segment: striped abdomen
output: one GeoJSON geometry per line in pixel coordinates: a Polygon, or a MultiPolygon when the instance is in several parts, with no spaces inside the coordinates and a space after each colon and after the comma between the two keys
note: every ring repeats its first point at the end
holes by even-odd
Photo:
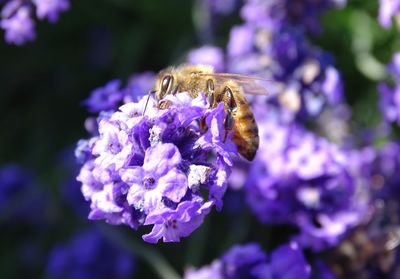
{"type": "Polygon", "coordinates": [[[238,102],[238,106],[236,110],[233,114],[234,122],[233,131],[234,131],[232,139],[236,144],[239,152],[243,157],[250,161],[254,159],[259,146],[259,141],[258,128],[249,104],[245,100],[241,100],[238,102]]]}

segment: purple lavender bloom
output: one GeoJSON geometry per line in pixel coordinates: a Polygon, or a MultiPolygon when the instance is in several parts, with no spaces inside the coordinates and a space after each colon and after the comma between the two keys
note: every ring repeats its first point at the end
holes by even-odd
{"type": "Polygon", "coordinates": [[[346,153],[324,139],[318,137],[298,126],[294,125],[281,124],[273,120],[258,121],[260,132],[261,144],[256,159],[250,169],[246,186],[248,204],[261,222],[266,223],[291,224],[299,227],[300,233],[295,239],[303,246],[319,250],[335,245],[347,231],[358,223],[361,212],[354,206],[355,196],[355,182],[347,169],[346,153]]]}
{"type": "Polygon", "coordinates": [[[223,51],[219,48],[214,46],[207,45],[205,46],[191,50],[189,54],[187,59],[188,63],[192,64],[211,65],[217,73],[218,72],[223,72],[225,68],[224,55],[223,51]]]}
{"type": "Polygon", "coordinates": [[[155,243],[162,238],[164,242],[178,241],[192,232],[198,227],[214,205],[220,211],[233,157],[236,153],[236,147],[231,140],[230,134],[225,142],[224,120],[226,116],[223,103],[210,110],[203,93],[193,100],[187,93],[180,93],[175,96],[169,94],[164,101],[170,105],[168,110],[158,110],[154,100],[150,99],[145,115],[142,115],[147,96],[135,102],[125,104],[117,111],[101,119],[99,123],[99,134],[88,141],[81,142],[77,149],[80,160],[84,161],[78,179],[82,184],[82,192],[86,200],[91,201],[91,211],[88,219],[104,219],[111,224],[124,224],[136,229],[141,226],[153,225],[152,231],[143,237],[144,241],[155,243]],[[202,118],[208,128],[205,132],[198,123],[202,118]],[[203,189],[208,191],[208,198],[201,194],[203,189]]]}
{"type": "Polygon", "coordinates": [[[74,278],[78,279],[91,278],[115,278],[119,279],[128,278],[132,278],[134,271],[134,266],[135,262],[133,257],[126,252],[118,249],[106,240],[99,231],[95,229],[91,229],[80,233],[73,236],[71,240],[64,244],[60,244],[53,248],[49,256],[47,267],[47,276],[50,278],[74,278]]]}
{"type": "Polygon", "coordinates": [[[398,0],[379,0],[379,14],[378,19],[380,24],[385,28],[390,28],[392,24],[392,17],[394,17],[399,18],[400,10],[400,1],[398,0]]]}
{"type": "Polygon", "coordinates": [[[17,45],[21,45],[29,41],[33,41],[36,37],[35,30],[34,31],[35,23],[31,17],[31,11],[29,7],[24,6],[18,9],[14,14],[9,17],[4,17],[4,12],[7,8],[7,4],[3,9],[2,16],[3,18],[0,23],[1,28],[5,30],[5,39],[8,43],[17,45]]]}
{"type": "Polygon", "coordinates": [[[229,42],[227,46],[227,52],[230,57],[235,57],[244,55],[250,53],[253,49],[253,44],[255,33],[254,27],[249,25],[243,25],[241,26],[236,26],[231,29],[230,34],[230,38],[229,42]]]}
{"type": "Polygon", "coordinates": [[[90,97],[84,101],[84,104],[87,108],[89,112],[96,113],[108,111],[116,111],[123,103],[136,102],[148,93],[153,87],[155,74],[151,72],[147,72],[139,74],[135,74],[131,76],[127,84],[123,87],[120,80],[114,80],[110,81],[104,86],[96,89],[92,91],[90,97]]]}
{"type": "Polygon", "coordinates": [[[5,30],[5,39],[9,44],[22,45],[27,42],[32,41],[36,38],[35,29],[35,22],[32,17],[35,12],[38,18],[42,19],[46,18],[53,23],[57,21],[60,13],[69,9],[69,0],[29,0],[25,1],[19,0],[5,0],[1,12],[0,27],[5,30]]]}
{"type": "Polygon", "coordinates": [[[400,53],[395,53],[393,57],[392,62],[387,66],[387,70],[390,76],[393,77],[394,85],[390,86],[389,84],[384,82],[379,84],[378,88],[380,95],[380,101],[379,103],[380,109],[386,121],[391,122],[397,122],[398,125],[400,125],[400,53]]]}
{"type": "MultiPolygon", "coordinates": [[[[123,93],[124,97],[123,103],[138,102],[143,96],[148,94],[153,88],[154,84],[155,74],[149,71],[137,74],[133,74],[129,79],[127,84],[125,88],[122,88],[123,93]]],[[[113,109],[115,110],[118,108],[116,107],[113,109]]]]}
{"type": "Polygon", "coordinates": [[[305,279],[310,278],[310,268],[306,261],[302,252],[296,243],[280,246],[269,255],[262,251],[261,247],[255,243],[241,245],[237,245],[229,250],[219,259],[214,260],[211,265],[203,267],[198,270],[188,270],[183,277],[186,279],[209,279],[213,278],[224,279],[246,278],[259,279],[270,278],[305,279]]]}
{"type": "Polygon", "coordinates": [[[273,0],[269,1],[255,0],[247,0],[242,10],[242,16],[246,21],[258,24],[260,23],[278,28],[284,26],[295,25],[300,26],[313,33],[321,33],[321,28],[318,19],[322,13],[335,6],[341,6],[345,5],[346,1],[324,0],[302,0],[298,1],[294,0],[273,0]]]}
{"type": "Polygon", "coordinates": [[[90,112],[98,112],[102,111],[115,110],[118,106],[118,104],[122,101],[123,97],[123,93],[121,90],[121,80],[113,80],[109,82],[103,87],[98,88],[93,90],[90,96],[84,103],[87,107],[90,112]]]}
{"type": "Polygon", "coordinates": [[[33,2],[36,6],[36,13],[38,18],[41,19],[47,18],[50,22],[55,22],[58,20],[59,16],[60,13],[69,10],[70,6],[69,1],[67,0],[32,0],[33,2]]]}

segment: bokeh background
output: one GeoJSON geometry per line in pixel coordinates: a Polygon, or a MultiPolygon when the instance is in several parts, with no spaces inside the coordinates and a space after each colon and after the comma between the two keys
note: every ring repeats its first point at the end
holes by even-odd
{"type": "MultiPolygon", "coordinates": [[[[56,255],[54,248],[70,242],[73,235],[91,229],[107,235],[99,222],[85,220],[88,208],[79,192],[79,184],[74,181],[80,167],[75,163],[73,151],[79,139],[88,137],[83,123],[90,114],[82,104],[92,90],[115,78],[125,81],[134,73],[149,71],[156,72],[169,65],[176,65],[185,60],[186,55],[191,49],[208,43],[225,48],[231,27],[242,22],[238,8],[227,15],[217,17],[219,23],[211,22],[199,1],[175,0],[109,0],[83,1],[71,0],[71,10],[62,14],[57,23],[37,22],[37,39],[23,46],[0,43],[0,128],[0,165],[9,167],[0,172],[0,193],[0,273],[2,278],[19,278],[27,274],[32,278],[52,278],[49,272],[50,259],[67,255],[56,255]],[[17,185],[15,189],[6,189],[6,184],[17,185]]],[[[310,41],[333,55],[336,68],[341,72],[345,90],[344,97],[353,110],[351,126],[355,133],[377,127],[381,121],[378,103],[377,83],[385,77],[385,66],[391,59],[394,52],[400,49],[399,34],[397,28],[383,29],[377,21],[378,1],[351,0],[343,8],[329,10],[321,15],[322,33],[309,35],[310,41]]],[[[199,230],[180,243],[151,245],[141,241],[141,233],[125,228],[117,228],[124,237],[106,237],[110,249],[120,249],[126,254],[118,261],[118,271],[130,278],[156,278],[154,267],[140,257],[135,256],[135,248],[163,255],[181,275],[185,267],[208,264],[236,242],[259,241],[265,249],[270,249],[288,240],[292,229],[287,227],[260,225],[247,208],[240,192],[228,192],[226,206],[221,213],[211,212],[199,230]]],[[[115,254],[94,248],[88,252],[87,262],[95,255],[109,264],[106,254],[115,254]]],[[[82,270],[81,274],[68,275],[64,278],[90,278],[82,270]]],[[[92,265],[93,271],[100,268],[92,265]]]]}

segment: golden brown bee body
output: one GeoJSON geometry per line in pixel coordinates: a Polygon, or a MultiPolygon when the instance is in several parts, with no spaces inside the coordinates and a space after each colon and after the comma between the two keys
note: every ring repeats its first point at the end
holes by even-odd
{"type": "Polygon", "coordinates": [[[255,85],[253,81],[259,78],[234,74],[220,73],[215,73],[212,67],[201,65],[182,65],[178,67],[170,67],[160,72],[156,82],[156,99],[159,101],[164,98],[167,94],[175,94],[178,92],[188,92],[193,98],[197,97],[200,92],[204,92],[207,96],[211,108],[214,107],[222,100],[225,104],[225,110],[227,114],[225,121],[225,128],[227,132],[233,129],[233,135],[232,139],[238,147],[238,152],[245,158],[250,161],[254,159],[259,145],[259,141],[258,128],[251,108],[245,97],[244,93],[255,94],[264,94],[263,88],[255,85]]]}

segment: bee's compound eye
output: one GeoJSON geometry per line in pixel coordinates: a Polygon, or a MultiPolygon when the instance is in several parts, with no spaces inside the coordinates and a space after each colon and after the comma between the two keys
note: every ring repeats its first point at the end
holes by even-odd
{"type": "Polygon", "coordinates": [[[170,75],[166,75],[163,79],[162,81],[161,88],[162,95],[164,95],[169,92],[170,87],[171,88],[173,81],[173,77],[170,75]]]}

